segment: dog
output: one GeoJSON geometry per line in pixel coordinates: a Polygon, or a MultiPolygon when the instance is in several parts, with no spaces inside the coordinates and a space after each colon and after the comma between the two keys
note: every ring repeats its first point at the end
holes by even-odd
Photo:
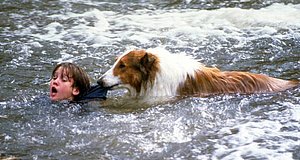
{"type": "Polygon", "coordinates": [[[256,74],[247,72],[231,71],[221,71],[216,68],[210,68],[205,66],[201,63],[189,56],[178,54],[170,54],[167,50],[160,48],[153,48],[155,49],[139,50],[131,50],[126,52],[117,58],[111,69],[104,73],[97,82],[99,85],[113,89],[122,88],[126,88],[129,92],[129,96],[140,97],[154,97],[187,96],[206,96],[220,94],[231,94],[235,93],[244,94],[278,92],[292,88],[298,85],[299,81],[284,80],[267,76],[262,74],[256,74]]]}

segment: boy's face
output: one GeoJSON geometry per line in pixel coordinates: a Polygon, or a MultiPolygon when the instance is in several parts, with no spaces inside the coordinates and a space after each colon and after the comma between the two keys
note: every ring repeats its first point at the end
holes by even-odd
{"type": "Polygon", "coordinates": [[[67,100],[73,100],[75,96],[79,94],[79,89],[75,87],[73,87],[74,79],[68,76],[68,74],[66,70],[62,70],[64,69],[61,67],[59,67],[54,73],[54,74],[50,82],[50,98],[52,101],[67,100]]]}

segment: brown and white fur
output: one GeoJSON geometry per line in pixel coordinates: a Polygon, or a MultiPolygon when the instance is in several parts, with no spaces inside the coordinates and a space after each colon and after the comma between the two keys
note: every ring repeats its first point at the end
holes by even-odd
{"type": "Polygon", "coordinates": [[[216,94],[223,94],[238,93],[245,94],[256,93],[275,92],[282,91],[296,86],[300,83],[297,81],[291,81],[274,78],[264,75],[245,72],[233,71],[225,71],[223,72],[216,68],[212,68],[206,67],[196,60],[188,56],[177,54],[171,54],[167,51],[159,48],[143,50],[131,50],[118,57],[112,68],[105,73],[98,81],[99,84],[105,87],[118,88],[124,88],[128,89],[131,96],[140,97],[155,97],[186,96],[190,95],[195,96],[206,96],[216,94]]]}

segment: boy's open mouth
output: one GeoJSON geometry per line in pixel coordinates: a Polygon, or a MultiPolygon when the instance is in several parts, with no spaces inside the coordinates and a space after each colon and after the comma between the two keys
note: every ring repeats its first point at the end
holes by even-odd
{"type": "Polygon", "coordinates": [[[51,90],[52,93],[57,93],[57,89],[54,87],[52,87],[51,90]]]}

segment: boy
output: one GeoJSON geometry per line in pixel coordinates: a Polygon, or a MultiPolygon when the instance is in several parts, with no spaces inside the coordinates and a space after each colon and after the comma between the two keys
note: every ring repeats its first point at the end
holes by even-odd
{"type": "Polygon", "coordinates": [[[64,62],[66,63],[61,63],[57,65],[54,69],[52,73],[52,77],[50,83],[50,99],[53,101],[67,100],[74,101],[78,101],[94,99],[98,98],[105,99],[106,97],[107,89],[105,88],[101,88],[100,86],[96,86],[90,87],[90,82],[87,74],[81,68],[76,65],[72,63],[64,62]]]}

